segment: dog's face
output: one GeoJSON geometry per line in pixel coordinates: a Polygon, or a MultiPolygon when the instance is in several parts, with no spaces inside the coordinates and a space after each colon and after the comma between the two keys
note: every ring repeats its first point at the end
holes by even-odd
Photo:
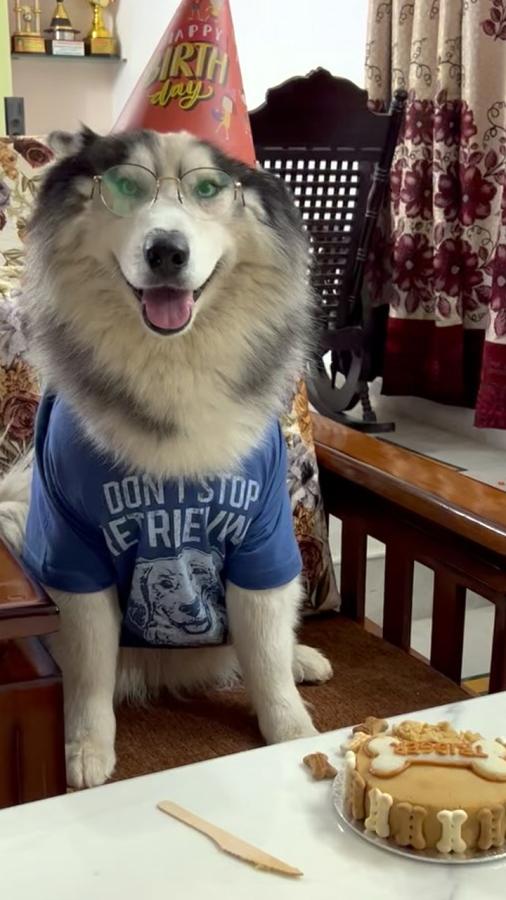
{"type": "Polygon", "coordinates": [[[200,310],[213,294],[208,290],[220,269],[233,267],[237,248],[237,238],[247,216],[266,219],[265,194],[269,197],[273,213],[281,190],[286,208],[286,192],[278,179],[223,156],[219,151],[185,133],[165,135],[143,132],[120,137],[102,138],[86,131],[74,137],[53,135],[53,142],[71,151],[49,177],[44,190],[50,200],[53,193],[62,201],[62,184],[67,190],[66,204],[72,201],[89,227],[83,231],[87,252],[94,257],[98,266],[119,278],[125,304],[134,305],[146,327],[160,336],[179,335],[191,328],[200,310]]]}
{"type": "Polygon", "coordinates": [[[135,145],[128,156],[128,162],[108,169],[96,183],[94,202],[104,238],[100,250],[104,261],[114,259],[148,327],[162,335],[178,334],[191,326],[198,311],[197,301],[215,273],[221,261],[231,253],[230,221],[241,215],[241,189],[232,174],[219,168],[210,147],[202,146],[182,135],[177,135],[174,141],[161,140],[135,145]]]}

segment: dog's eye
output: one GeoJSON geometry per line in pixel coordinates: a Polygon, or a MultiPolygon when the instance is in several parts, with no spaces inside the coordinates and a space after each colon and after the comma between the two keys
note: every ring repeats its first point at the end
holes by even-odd
{"type": "Polygon", "coordinates": [[[224,187],[209,178],[205,178],[198,181],[194,187],[194,191],[198,199],[206,200],[214,198],[224,187]]]}
{"type": "Polygon", "coordinates": [[[226,214],[233,203],[235,198],[235,187],[234,182],[228,174],[217,169],[209,168],[191,170],[180,177],[180,183],[183,203],[187,203],[197,214],[212,215],[226,214]]]}
{"type": "Polygon", "coordinates": [[[125,164],[125,165],[109,168],[101,177],[101,192],[102,200],[110,211],[119,216],[125,216],[133,214],[140,206],[153,201],[156,195],[157,187],[156,176],[148,170],[140,166],[125,164]]]}
{"type": "Polygon", "coordinates": [[[119,192],[125,196],[133,198],[138,197],[142,192],[141,186],[133,180],[124,176],[123,178],[119,178],[116,182],[116,187],[119,192]]]}

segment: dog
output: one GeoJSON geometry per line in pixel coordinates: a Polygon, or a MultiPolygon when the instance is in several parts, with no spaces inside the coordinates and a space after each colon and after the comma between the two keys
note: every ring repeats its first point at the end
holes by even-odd
{"type": "Polygon", "coordinates": [[[308,277],[308,247],[300,216],[283,181],[263,170],[248,167],[184,132],[162,135],[146,131],[102,137],[85,128],[76,135],[56,134],[50,140],[58,158],[42,182],[29,228],[22,310],[28,341],[45,388],[37,426],[34,469],[28,460],[13,468],[0,487],[0,530],[61,609],[61,631],[47,640],[64,678],[67,775],[70,787],[96,786],[108,779],[115,768],[115,703],[124,698],[142,702],[159,690],[186,691],[243,680],[266,742],[273,743],[313,735],[316,729],[295,685],[303,679],[322,683],[333,674],[329,663],[317,650],[296,644],[295,634],[301,602],[300,563],[293,533],[286,480],[285,446],[276,421],[304,365],[313,312],[308,277]],[[134,555],[133,568],[125,575],[124,563],[134,555]]]}

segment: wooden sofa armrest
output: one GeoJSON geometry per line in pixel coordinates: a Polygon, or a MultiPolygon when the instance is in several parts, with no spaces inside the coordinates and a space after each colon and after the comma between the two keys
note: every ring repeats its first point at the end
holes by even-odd
{"type": "Polygon", "coordinates": [[[313,413],[313,426],[319,468],[365,488],[369,491],[478,544],[500,554],[506,554],[506,497],[502,491],[457,472],[443,463],[423,457],[410,451],[358,432],[313,413]]]}
{"type": "Polygon", "coordinates": [[[31,581],[25,573],[20,563],[7,545],[0,541],[0,641],[44,635],[58,630],[58,609],[42,589],[31,581]]]}

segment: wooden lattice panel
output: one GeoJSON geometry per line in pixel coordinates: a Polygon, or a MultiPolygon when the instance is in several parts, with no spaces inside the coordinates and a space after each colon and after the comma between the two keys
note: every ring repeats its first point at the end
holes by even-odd
{"type": "Polygon", "coordinates": [[[338,313],[339,302],[342,298],[354,246],[355,222],[359,200],[362,172],[358,160],[333,158],[328,152],[310,153],[306,150],[298,156],[296,150],[287,151],[273,150],[269,155],[265,154],[260,160],[265,169],[282,178],[289,184],[310,237],[312,262],[311,267],[311,282],[319,300],[320,310],[327,321],[327,327],[332,327],[338,313]]]}

